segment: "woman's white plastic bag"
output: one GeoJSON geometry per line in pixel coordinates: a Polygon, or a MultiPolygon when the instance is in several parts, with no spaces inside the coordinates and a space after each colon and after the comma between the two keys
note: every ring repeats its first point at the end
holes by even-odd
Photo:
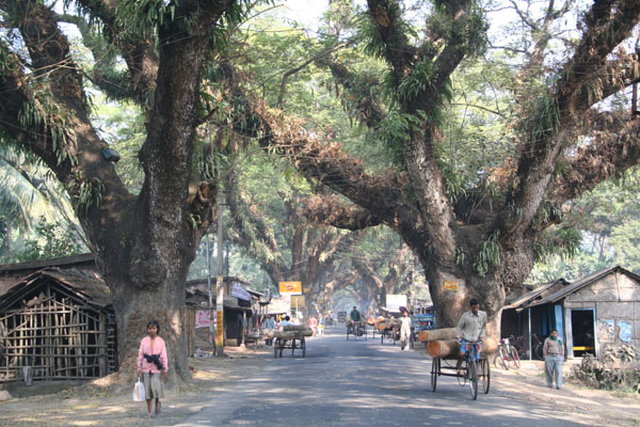
{"type": "Polygon", "coordinates": [[[136,402],[144,401],[146,397],[145,396],[145,388],[139,377],[138,377],[137,381],[134,385],[132,396],[133,401],[136,402]]]}

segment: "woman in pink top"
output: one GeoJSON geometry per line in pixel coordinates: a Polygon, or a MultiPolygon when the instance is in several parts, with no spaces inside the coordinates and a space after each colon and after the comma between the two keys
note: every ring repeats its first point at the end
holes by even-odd
{"type": "Polygon", "coordinates": [[[159,414],[161,410],[160,398],[164,398],[164,390],[163,383],[160,378],[161,371],[166,380],[168,373],[168,361],[165,343],[163,339],[158,336],[160,328],[158,321],[152,320],[147,325],[148,336],[142,339],[139,350],[137,363],[138,371],[138,376],[142,376],[145,389],[146,399],[149,417],[153,417],[152,408],[152,401],[155,397],[155,414],[159,414]]]}

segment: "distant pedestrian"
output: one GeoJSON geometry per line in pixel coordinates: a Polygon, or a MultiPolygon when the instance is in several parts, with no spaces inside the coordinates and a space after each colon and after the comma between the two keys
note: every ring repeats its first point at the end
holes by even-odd
{"type": "Polygon", "coordinates": [[[558,337],[558,333],[557,329],[553,329],[550,334],[550,336],[545,339],[543,346],[543,354],[545,361],[545,370],[547,386],[552,389],[553,385],[553,379],[555,375],[556,388],[561,390],[562,384],[562,367],[564,359],[564,349],[562,339],[558,337]]]}
{"type": "Polygon", "coordinates": [[[360,322],[361,320],[361,315],[355,305],[350,313],[350,319],[354,322],[360,322]]]}
{"type": "Polygon", "coordinates": [[[325,326],[326,318],[324,315],[320,314],[318,321],[317,332],[318,330],[318,336],[320,336],[324,335],[324,330],[325,326]]]}
{"type": "Polygon", "coordinates": [[[161,405],[160,398],[164,398],[164,387],[163,382],[160,377],[161,372],[166,381],[169,369],[165,341],[158,335],[161,327],[157,321],[153,320],[147,324],[147,331],[148,335],[142,339],[139,349],[137,363],[138,371],[137,369],[138,376],[142,376],[142,379],[145,386],[145,393],[148,412],[148,417],[153,417],[153,401],[155,398],[155,414],[160,414],[161,410],[161,405]]]}
{"type": "Polygon", "coordinates": [[[317,331],[317,327],[318,323],[316,318],[313,316],[309,316],[307,320],[307,324],[308,326],[312,331],[312,336],[314,336],[315,338],[317,331]]]}
{"type": "MultiPolygon", "coordinates": [[[[265,323],[265,328],[269,330],[273,330],[277,328],[276,322],[273,316],[274,315],[269,315],[266,320],[265,323]]],[[[266,346],[271,346],[273,343],[273,336],[269,336],[265,341],[266,346]]]]}
{"type": "Polygon", "coordinates": [[[407,309],[402,311],[400,331],[400,336],[401,350],[409,351],[410,347],[411,325],[411,318],[407,309]]]}

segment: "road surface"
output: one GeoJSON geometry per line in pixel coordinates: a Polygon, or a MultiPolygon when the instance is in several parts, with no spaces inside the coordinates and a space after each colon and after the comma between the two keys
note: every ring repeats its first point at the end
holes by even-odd
{"type": "Polygon", "coordinates": [[[381,345],[379,339],[346,340],[340,329],[335,329],[326,336],[307,340],[307,357],[291,356],[291,351],[285,350],[283,357],[264,360],[259,371],[248,376],[220,394],[212,397],[210,404],[197,414],[183,421],[180,426],[256,425],[265,426],[416,426],[420,425],[521,426],[567,426],[588,424],[583,420],[576,420],[576,414],[554,410],[552,393],[563,393],[555,389],[549,390],[550,396],[548,403],[514,399],[511,394],[500,390],[500,382],[494,382],[488,395],[480,392],[476,401],[471,400],[468,388],[459,386],[456,378],[439,377],[436,393],[430,391],[430,362],[423,354],[414,351],[404,352],[389,342],[381,345]]]}

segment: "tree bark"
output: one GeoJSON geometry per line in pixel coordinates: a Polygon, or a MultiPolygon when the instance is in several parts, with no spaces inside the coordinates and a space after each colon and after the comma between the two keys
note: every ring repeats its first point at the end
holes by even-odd
{"type": "MultiPolygon", "coordinates": [[[[118,324],[118,344],[120,368],[133,369],[141,336],[145,335],[147,321],[157,319],[161,324],[161,333],[168,345],[172,381],[189,380],[182,312],[184,306],[186,274],[200,239],[211,223],[215,197],[192,204],[187,202],[188,186],[191,173],[201,75],[211,31],[232,2],[226,1],[213,4],[191,1],[181,2],[175,11],[175,19],[167,15],[157,35],[159,50],[157,57],[148,38],[154,33],[151,29],[143,38],[134,40],[134,33],[113,34],[115,40],[126,41],[118,46],[129,67],[131,81],[129,99],[154,100],[148,110],[147,137],[140,153],[145,179],[140,195],[129,194],[111,162],[103,158],[102,151],[106,146],[91,123],[81,72],[71,57],[68,41],[58,28],[55,14],[40,2],[0,1],[0,7],[16,24],[28,51],[29,65],[39,80],[38,85],[30,84],[23,60],[11,52],[4,39],[0,43],[3,64],[0,73],[0,127],[6,134],[44,160],[75,201],[74,207],[110,289],[118,324]]],[[[112,26],[116,21],[114,3],[98,0],[80,0],[91,13],[114,31],[125,31],[124,27],[112,26]]],[[[215,195],[215,183],[210,183],[212,191],[215,195]]]]}

